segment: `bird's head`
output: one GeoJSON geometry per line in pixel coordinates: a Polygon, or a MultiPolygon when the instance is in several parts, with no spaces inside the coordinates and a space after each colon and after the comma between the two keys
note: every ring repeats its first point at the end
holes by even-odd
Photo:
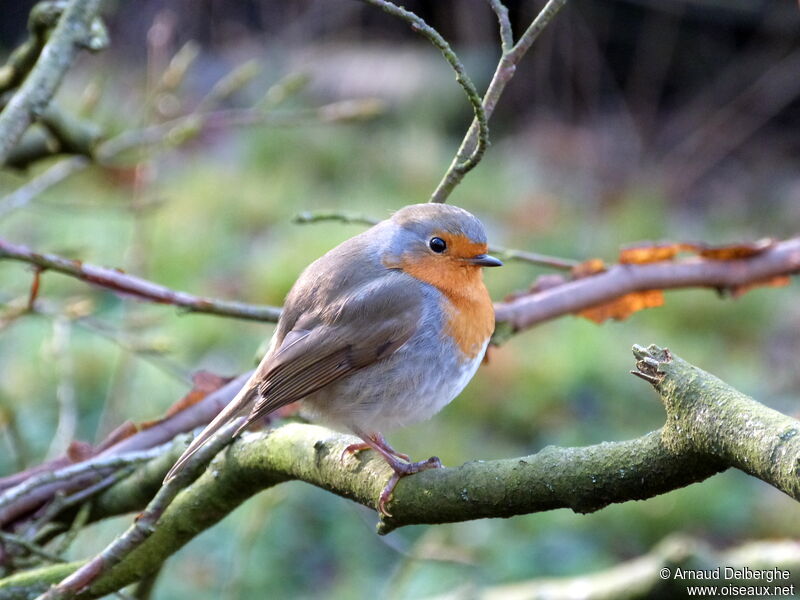
{"type": "Polygon", "coordinates": [[[448,204],[427,203],[407,206],[396,212],[390,220],[394,227],[391,243],[382,260],[387,267],[400,269],[419,279],[442,289],[456,287],[465,281],[480,278],[480,267],[502,266],[501,261],[489,255],[485,228],[475,216],[463,209],[448,204]]]}

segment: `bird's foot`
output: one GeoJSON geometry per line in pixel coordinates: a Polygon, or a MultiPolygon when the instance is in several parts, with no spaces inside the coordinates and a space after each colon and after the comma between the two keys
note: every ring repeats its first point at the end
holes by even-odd
{"type": "Polygon", "coordinates": [[[348,445],[342,452],[339,460],[343,463],[349,455],[353,455],[365,450],[371,449],[373,447],[368,444],[361,442],[363,443],[356,443],[348,445]]]}
{"type": "Polygon", "coordinates": [[[379,498],[378,505],[378,512],[385,517],[392,517],[386,506],[391,499],[394,488],[402,477],[417,473],[429,469],[442,468],[442,464],[439,458],[434,456],[424,461],[416,462],[403,462],[386,458],[388,464],[393,469],[394,473],[384,488],[379,498]]]}
{"type": "Polygon", "coordinates": [[[364,442],[349,445],[343,452],[341,457],[343,461],[346,455],[368,449],[373,449],[381,455],[394,472],[380,495],[378,503],[378,513],[385,517],[392,517],[387,508],[395,487],[401,478],[427,469],[441,468],[442,464],[438,457],[432,457],[424,461],[416,462],[410,462],[409,456],[394,450],[380,433],[367,434],[357,430],[353,430],[364,442]]]}

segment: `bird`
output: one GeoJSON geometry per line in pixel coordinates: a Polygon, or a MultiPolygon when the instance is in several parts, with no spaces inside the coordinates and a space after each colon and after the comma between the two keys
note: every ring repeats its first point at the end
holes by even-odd
{"type": "Polygon", "coordinates": [[[382,432],[431,418],[463,391],[482,361],[495,325],[493,304],[483,280],[482,268],[502,266],[502,262],[488,253],[487,236],[482,222],[467,210],[448,204],[426,203],[405,206],[372,227],[338,245],[308,266],[289,291],[268,350],[256,370],[229,404],[195,438],[167,474],[165,483],[177,476],[192,455],[230,420],[248,415],[232,437],[284,405],[300,400],[312,420],[340,431],[351,432],[362,440],[345,448],[342,457],[369,449],[378,452],[394,472],[377,501],[379,515],[391,516],[387,506],[398,481],[407,475],[442,466],[437,456],[416,463],[390,446],[382,432]]]}

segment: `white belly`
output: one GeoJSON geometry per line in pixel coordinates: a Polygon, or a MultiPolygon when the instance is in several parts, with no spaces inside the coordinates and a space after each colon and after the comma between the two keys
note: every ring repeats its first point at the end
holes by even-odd
{"type": "Polygon", "coordinates": [[[307,397],[303,403],[309,410],[311,418],[338,429],[351,430],[357,429],[366,433],[385,432],[394,428],[429,419],[447,405],[463,390],[474,375],[482,360],[488,343],[487,339],[478,355],[465,361],[456,348],[447,344],[433,348],[429,340],[424,339],[416,344],[410,343],[397,351],[389,360],[366,368],[307,397]]]}

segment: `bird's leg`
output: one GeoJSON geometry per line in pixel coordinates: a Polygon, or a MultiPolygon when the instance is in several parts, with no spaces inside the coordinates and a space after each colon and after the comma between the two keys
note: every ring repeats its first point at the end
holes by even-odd
{"type": "MultiPolygon", "coordinates": [[[[410,457],[406,454],[396,451],[380,433],[375,433],[367,435],[359,435],[364,439],[369,438],[372,443],[368,443],[364,442],[352,444],[346,447],[342,453],[341,457],[343,461],[347,455],[357,453],[364,450],[375,449],[380,452],[375,446],[378,446],[393,456],[405,461],[410,461],[410,457]]],[[[385,453],[381,452],[382,456],[385,453]]]]}
{"type": "Polygon", "coordinates": [[[368,449],[373,449],[381,455],[394,472],[381,493],[378,504],[378,511],[382,516],[392,517],[385,506],[391,498],[393,490],[401,478],[425,470],[442,467],[441,461],[435,456],[421,462],[409,462],[409,457],[394,450],[380,433],[365,434],[355,431],[364,442],[348,446],[342,454],[368,449]]]}

